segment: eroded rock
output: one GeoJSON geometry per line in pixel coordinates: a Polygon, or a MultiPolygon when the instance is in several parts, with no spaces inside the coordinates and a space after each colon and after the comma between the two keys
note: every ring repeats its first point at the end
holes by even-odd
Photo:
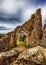
{"type": "Polygon", "coordinates": [[[25,62],[25,65],[46,65],[46,49],[42,47],[38,46],[30,49],[29,49],[26,51],[22,53],[18,56],[17,60],[12,63],[11,65],[16,65],[16,64],[20,65],[24,65],[25,62]]]}
{"type": "Polygon", "coordinates": [[[18,56],[19,52],[14,50],[10,50],[10,51],[0,53],[0,65],[10,65],[10,63],[14,61],[14,59],[15,61],[18,56]]]}

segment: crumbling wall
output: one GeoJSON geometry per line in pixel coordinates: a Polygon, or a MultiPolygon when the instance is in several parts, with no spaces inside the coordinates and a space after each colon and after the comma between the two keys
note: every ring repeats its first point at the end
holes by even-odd
{"type": "MultiPolygon", "coordinates": [[[[29,38],[28,44],[31,45],[32,45],[32,41],[33,43],[34,44],[34,42],[37,46],[41,41],[41,39],[43,35],[42,28],[42,20],[41,9],[39,9],[36,11],[37,12],[33,14],[29,20],[25,22],[22,26],[18,26],[15,30],[17,30],[16,33],[22,29],[22,30],[26,31],[27,29],[26,35],[28,32],[28,40],[29,38]]],[[[33,45],[33,46],[34,46],[34,45],[33,45]]]]}
{"type": "Polygon", "coordinates": [[[46,48],[46,23],[43,28],[43,39],[42,37],[41,44],[40,45],[46,48]]]}
{"type": "Polygon", "coordinates": [[[33,27],[35,28],[33,28],[30,40],[31,40],[30,43],[31,46],[35,46],[40,44],[41,43],[42,35],[43,37],[42,26],[42,20],[41,9],[38,9],[35,14],[32,15],[33,21],[34,22],[33,27]]]}
{"type": "Polygon", "coordinates": [[[10,36],[9,38],[6,34],[6,36],[1,38],[0,41],[0,51],[6,51],[10,49],[10,36]]]}
{"type": "Polygon", "coordinates": [[[16,42],[17,38],[17,35],[20,30],[23,30],[26,34],[28,39],[27,44],[28,45],[34,46],[39,45],[39,44],[41,41],[43,35],[42,28],[42,20],[41,9],[39,9],[36,11],[37,12],[33,14],[30,19],[20,26],[16,27],[16,29],[11,32],[7,33],[6,36],[7,34],[7,38],[4,36],[3,40],[1,37],[2,41],[0,41],[0,45],[1,43],[3,46],[3,42],[6,46],[6,44],[12,46],[16,46],[17,40],[16,42]],[[8,38],[8,42],[7,40],[8,38]],[[5,40],[5,44],[4,42],[5,40]]]}

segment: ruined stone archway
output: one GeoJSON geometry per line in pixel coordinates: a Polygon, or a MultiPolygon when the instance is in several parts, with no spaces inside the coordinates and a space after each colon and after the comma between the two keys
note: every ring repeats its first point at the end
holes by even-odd
{"type": "Polygon", "coordinates": [[[29,43],[29,36],[28,32],[29,34],[28,30],[27,30],[24,28],[18,28],[17,32],[16,33],[16,42],[17,44],[17,39],[20,39],[18,40],[22,41],[22,35],[26,35],[26,40],[25,38],[27,47],[29,43]],[[21,36],[21,39],[18,38],[20,38],[21,36]]]}
{"type": "Polygon", "coordinates": [[[18,36],[17,36],[20,41],[23,41],[23,38],[22,40],[23,36],[27,37],[27,36],[25,32],[26,31],[21,30],[18,32],[18,36]]]}

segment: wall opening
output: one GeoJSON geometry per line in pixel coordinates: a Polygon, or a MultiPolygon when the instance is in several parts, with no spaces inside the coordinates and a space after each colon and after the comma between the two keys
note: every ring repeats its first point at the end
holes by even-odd
{"type": "Polygon", "coordinates": [[[26,42],[27,38],[27,34],[24,32],[26,31],[20,30],[17,35],[17,45],[26,45],[27,41],[26,42]]]}

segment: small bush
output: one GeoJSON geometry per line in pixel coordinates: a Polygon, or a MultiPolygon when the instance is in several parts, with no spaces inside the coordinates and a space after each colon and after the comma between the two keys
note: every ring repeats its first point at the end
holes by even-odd
{"type": "Polygon", "coordinates": [[[26,35],[23,35],[22,40],[23,42],[26,38],[26,35]]]}

